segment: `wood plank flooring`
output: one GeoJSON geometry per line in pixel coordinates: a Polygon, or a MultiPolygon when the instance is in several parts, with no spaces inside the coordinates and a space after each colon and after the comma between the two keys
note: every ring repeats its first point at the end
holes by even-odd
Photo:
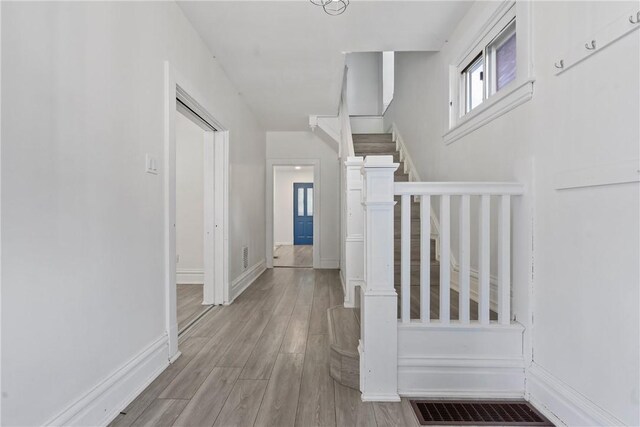
{"type": "Polygon", "coordinates": [[[273,265],[276,267],[313,267],[313,245],[283,245],[277,247],[274,253],[273,265]]]}
{"type": "Polygon", "coordinates": [[[202,305],[203,299],[203,285],[199,284],[177,284],[177,312],[178,330],[181,330],[210,306],[202,305]]]}
{"type": "Polygon", "coordinates": [[[343,297],[338,271],[295,268],[277,268],[265,271],[233,304],[213,309],[184,334],[179,345],[182,355],[148,387],[112,422],[111,426],[171,426],[350,426],[418,426],[407,400],[397,403],[362,403],[359,392],[336,383],[329,375],[328,344],[326,308],[342,303],[343,297]]]}

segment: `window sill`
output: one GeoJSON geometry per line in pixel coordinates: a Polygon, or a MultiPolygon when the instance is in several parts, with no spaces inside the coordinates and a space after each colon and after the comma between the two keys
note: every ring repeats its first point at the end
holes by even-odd
{"type": "Polygon", "coordinates": [[[496,94],[459,120],[450,130],[443,135],[444,143],[449,144],[465,136],[531,99],[533,94],[533,85],[534,79],[529,79],[517,86],[500,94],[496,94]]]}

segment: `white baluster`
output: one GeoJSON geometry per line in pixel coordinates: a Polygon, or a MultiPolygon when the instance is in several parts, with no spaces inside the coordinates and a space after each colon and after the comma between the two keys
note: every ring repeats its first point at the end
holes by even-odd
{"type": "Polygon", "coordinates": [[[401,318],[404,323],[410,322],[410,284],[411,262],[411,195],[403,195],[401,198],[401,318]]]}
{"type": "Polygon", "coordinates": [[[430,322],[430,277],[431,255],[430,251],[431,247],[431,221],[430,217],[431,205],[431,199],[429,195],[421,196],[420,211],[421,226],[420,227],[421,238],[420,243],[420,253],[421,257],[420,264],[420,317],[422,322],[426,323],[430,322]]]}
{"type": "Polygon", "coordinates": [[[458,274],[459,296],[459,319],[461,323],[467,324],[470,320],[470,195],[462,195],[460,201],[459,224],[459,270],[458,274]]]}
{"type": "Polygon", "coordinates": [[[440,305],[439,309],[440,313],[440,321],[445,324],[450,322],[450,195],[442,195],[440,203],[440,305]]]}
{"type": "Polygon", "coordinates": [[[479,294],[478,311],[479,322],[482,324],[489,324],[490,320],[490,227],[490,195],[482,195],[480,199],[479,226],[478,271],[479,278],[478,293],[479,294]]]}
{"type": "Polygon", "coordinates": [[[507,325],[510,323],[510,293],[511,289],[510,280],[510,195],[501,195],[500,200],[498,223],[498,320],[500,324],[507,325]]]}

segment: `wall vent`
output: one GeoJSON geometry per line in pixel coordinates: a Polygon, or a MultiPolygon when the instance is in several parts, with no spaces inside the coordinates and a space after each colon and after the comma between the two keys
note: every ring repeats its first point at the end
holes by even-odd
{"type": "Polygon", "coordinates": [[[411,405],[418,419],[420,425],[432,425],[445,426],[449,425],[460,426],[544,426],[553,426],[553,424],[527,402],[502,400],[498,401],[469,401],[427,400],[410,400],[411,405]]]}
{"type": "Polygon", "coordinates": [[[245,245],[242,249],[242,264],[243,270],[246,270],[248,267],[249,258],[248,247],[246,246],[245,245]]]}

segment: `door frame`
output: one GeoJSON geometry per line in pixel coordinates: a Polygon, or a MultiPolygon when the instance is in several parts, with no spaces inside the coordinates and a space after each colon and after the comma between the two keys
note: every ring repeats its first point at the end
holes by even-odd
{"type": "Polygon", "coordinates": [[[168,352],[169,360],[175,360],[180,354],[178,347],[176,264],[176,129],[175,121],[177,112],[176,103],[178,99],[216,131],[206,129],[204,135],[204,250],[203,254],[209,262],[205,260],[203,298],[203,304],[223,304],[229,301],[228,261],[229,246],[228,233],[229,153],[229,131],[211,115],[199,100],[205,99],[200,94],[169,62],[165,60],[164,115],[164,168],[165,172],[163,185],[164,195],[164,258],[166,329],[168,340],[168,352]]]}
{"type": "MultiPolygon", "coordinates": [[[[306,182],[293,182],[293,231],[293,245],[296,245],[296,218],[301,218],[297,214],[297,209],[299,202],[299,198],[297,189],[301,188],[305,189],[311,188],[313,193],[314,184],[306,182]]],[[[306,200],[307,196],[307,192],[303,190],[303,198],[304,212],[307,212],[307,206],[308,204],[306,200]]],[[[312,212],[311,219],[311,223],[313,224],[315,217],[315,212],[312,212]]],[[[311,243],[313,245],[313,238],[316,236],[312,236],[311,243]]],[[[315,202],[312,210],[315,211],[315,202]]],[[[304,217],[308,217],[308,212],[307,215],[303,215],[304,217]]],[[[300,244],[303,245],[309,245],[307,244],[300,244]]]]}
{"type": "Polygon", "coordinates": [[[321,216],[320,177],[320,160],[315,158],[297,159],[267,158],[267,179],[266,184],[267,188],[266,199],[266,264],[267,268],[273,268],[273,250],[274,243],[273,220],[273,204],[274,193],[273,172],[275,166],[313,166],[313,192],[314,204],[313,233],[314,235],[312,248],[313,256],[313,268],[317,269],[321,268],[320,250],[321,240],[320,228],[321,216]]]}

